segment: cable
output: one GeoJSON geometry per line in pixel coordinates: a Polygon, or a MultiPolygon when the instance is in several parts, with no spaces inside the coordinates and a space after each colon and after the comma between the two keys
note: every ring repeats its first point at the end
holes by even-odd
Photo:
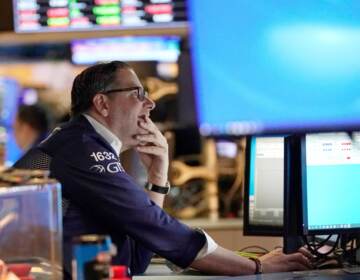
{"type": "Polygon", "coordinates": [[[303,236],[303,240],[309,251],[318,258],[325,258],[335,251],[339,243],[340,237],[340,235],[338,235],[336,240],[332,247],[326,252],[325,253],[319,252],[319,249],[325,245],[326,245],[327,241],[333,236],[331,235],[330,235],[322,241],[321,242],[317,242],[316,240],[316,236],[303,236]],[[312,238],[313,242],[309,242],[308,237],[312,238]]]}
{"type": "MultiPolygon", "coordinates": [[[[316,245],[317,248],[321,248],[322,247],[325,245],[327,245],[328,241],[330,240],[333,235],[328,235],[327,238],[326,238],[320,242],[319,241],[316,245]]],[[[316,241],[315,236],[313,236],[313,239],[315,243],[316,241]]]]}
{"type": "Polygon", "coordinates": [[[270,253],[268,252],[270,251],[265,248],[260,246],[254,245],[250,246],[248,246],[241,249],[239,251],[243,252],[250,249],[257,249],[261,251],[260,253],[270,253]]]}

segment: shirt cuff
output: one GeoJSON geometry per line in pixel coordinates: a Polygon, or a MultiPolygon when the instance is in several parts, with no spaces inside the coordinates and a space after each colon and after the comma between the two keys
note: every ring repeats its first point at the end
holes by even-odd
{"type": "MultiPolygon", "coordinates": [[[[200,250],[196,256],[194,260],[198,260],[210,254],[216,250],[218,246],[218,244],[203,230],[199,228],[195,229],[205,235],[206,239],[206,241],[204,245],[200,250]]],[[[166,261],[166,264],[173,272],[180,273],[186,270],[179,267],[169,261],[166,261]]]]}
{"type": "Polygon", "coordinates": [[[216,250],[218,246],[218,245],[205,231],[201,229],[196,229],[201,232],[205,235],[206,239],[206,241],[204,245],[200,251],[198,253],[194,260],[198,260],[210,254],[216,250]]]}

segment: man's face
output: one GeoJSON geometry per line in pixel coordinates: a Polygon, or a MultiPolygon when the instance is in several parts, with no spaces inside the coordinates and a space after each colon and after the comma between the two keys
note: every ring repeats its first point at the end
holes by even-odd
{"type": "MultiPolygon", "coordinates": [[[[124,150],[125,149],[136,146],[138,142],[134,137],[141,132],[139,125],[139,121],[144,121],[145,116],[149,116],[150,112],[155,106],[154,102],[147,97],[143,101],[139,100],[136,89],[134,90],[124,91],[111,93],[109,96],[109,110],[108,123],[111,130],[122,142],[124,150]]],[[[136,87],[143,88],[137,76],[133,70],[129,69],[122,69],[118,70],[117,77],[110,89],[120,89],[136,87]]]]}
{"type": "Polygon", "coordinates": [[[26,133],[25,129],[25,125],[17,116],[13,124],[13,131],[15,139],[16,142],[19,148],[23,150],[24,148],[25,150],[26,142],[26,137],[28,137],[24,134],[26,133]]]}

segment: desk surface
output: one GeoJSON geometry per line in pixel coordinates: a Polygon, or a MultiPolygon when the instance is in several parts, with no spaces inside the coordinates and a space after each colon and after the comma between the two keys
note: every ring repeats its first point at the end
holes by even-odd
{"type": "Polygon", "coordinates": [[[184,274],[178,274],[171,272],[169,268],[164,265],[150,265],[144,275],[133,276],[132,280],[153,280],[157,279],[162,280],[178,280],[182,279],[187,280],[204,280],[208,279],[215,280],[223,280],[227,279],[231,280],[235,279],[242,280],[276,280],[280,279],[293,280],[308,280],[312,279],[317,280],[330,280],[334,279],[339,280],[351,280],[360,279],[360,274],[348,274],[344,272],[340,269],[316,270],[310,271],[292,272],[284,273],[276,273],[257,275],[240,276],[236,277],[218,276],[201,275],[196,272],[188,272],[184,274]]]}
{"type": "Polygon", "coordinates": [[[212,229],[243,229],[243,219],[241,218],[235,218],[221,219],[213,220],[202,218],[195,218],[197,219],[182,220],[180,221],[189,226],[195,228],[195,227],[199,227],[205,230],[212,229]]]}

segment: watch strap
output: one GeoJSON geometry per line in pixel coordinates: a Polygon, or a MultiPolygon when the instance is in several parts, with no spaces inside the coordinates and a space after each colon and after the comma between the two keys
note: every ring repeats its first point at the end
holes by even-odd
{"type": "Polygon", "coordinates": [[[150,191],[166,195],[170,192],[170,183],[168,182],[166,182],[165,186],[161,186],[153,184],[149,182],[147,182],[147,184],[145,186],[146,189],[150,191]]]}
{"type": "Polygon", "coordinates": [[[255,273],[253,274],[262,274],[263,272],[262,264],[260,260],[259,259],[254,257],[251,257],[248,259],[252,260],[255,264],[255,273]]]}

